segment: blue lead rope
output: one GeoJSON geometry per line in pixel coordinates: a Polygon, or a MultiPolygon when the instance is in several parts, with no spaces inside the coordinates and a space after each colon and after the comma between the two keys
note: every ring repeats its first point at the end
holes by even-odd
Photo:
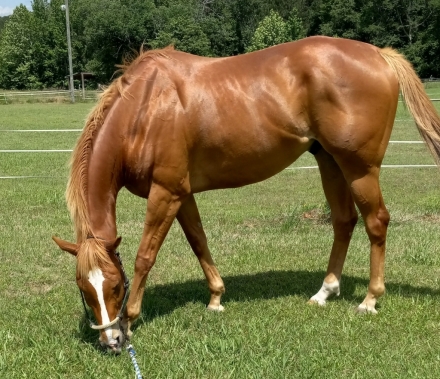
{"type": "Polygon", "coordinates": [[[142,376],[138,365],[135,357],[136,353],[132,345],[130,344],[129,344],[126,349],[128,352],[131,358],[135,371],[135,373],[136,379],[142,379],[142,376]]]}

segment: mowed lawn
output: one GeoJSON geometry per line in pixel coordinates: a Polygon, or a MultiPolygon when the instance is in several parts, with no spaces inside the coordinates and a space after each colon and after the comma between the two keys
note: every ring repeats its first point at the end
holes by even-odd
{"type": "MultiPolygon", "coordinates": [[[[343,273],[341,295],[322,307],[307,304],[307,300],[321,288],[332,242],[332,230],[317,168],[301,168],[316,165],[312,155],[306,154],[289,169],[264,182],[238,189],[209,192],[196,195],[212,254],[227,287],[223,298],[224,312],[220,314],[205,311],[209,294],[203,274],[178,225],[173,225],[148,280],[142,315],[135,325],[133,341],[143,378],[438,378],[440,370],[440,173],[436,167],[382,168],[381,179],[384,197],[392,218],[389,229],[386,262],[387,293],[378,303],[379,315],[356,315],[354,309],[365,296],[369,278],[369,242],[361,220],[356,227],[343,273]]],[[[97,342],[98,334],[85,324],[79,293],[75,283],[75,259],[57,248],[50,238],[54,234],[73,241],[74,235],[64,198],[70,152],[0,153],[0,273],[0,378],[133,378],[134,371],[127,353],[115,357],[102,352],[97,342]]],[[[71,149],[80,132],[5,132],[18,129],[81,129],[92,104],[17,104],[0,107],[0,150],[71,149]]],[[[131,279],[147,203],[123,190],[118,200],[118,232],[123,238],[120,251],[131,279]]],[[[432,165],[433,161],[423,144],[390,144],[384,161],[386,165],[432,165]]],[[[421,140],[408,114],[400,104],[391,141],[421,140]]]]}

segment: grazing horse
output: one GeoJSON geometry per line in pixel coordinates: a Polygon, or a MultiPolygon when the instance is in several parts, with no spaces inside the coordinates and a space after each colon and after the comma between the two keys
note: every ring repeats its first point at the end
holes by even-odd
{"type": "Polygon", "coordinates": [[[139,316],[147,277],[155,262],[158,251],[174,219],[178,220],[205,274],[211,295],[208,309],[223,311],[220,299],[226,289],[211,257],[194,196],[202,191],[243,186],[264,180],[280,172],[306,151],[313,153],[319,166],[324,192],[331,210],[334,240],[323,285],[310,301],[323,305],[331,294],[339,294],[342,269],[353,230],[357,221],[356,205],[363,219],[370,242],[370,280],[366,297],[358,307],[358,311],[376,313],[376,301],[384,292],[384,254],[389,214],[384,204],[379,184],[379,173],[394,121],[400,89],[421,134],[438,164],[440,148],[440,120],[411,65],[397,52],[389,48],[382,49],[357,41],[324,37],[312,37],[235,57],[217,58],[199,57],[169,48],[141,53],[105,91],[90,115],[73,153],[66,197],[76,231],[76,244],[54,238],[61,249],[77,257],[76,281],[99,324],[101,344],[119,352],[134,320],[139,316]],[[124,186],[135,195],[148,199],[145,226],[135,263],[133,284],[123,316],[119,313],[125,304],[124,271],[115,253],[121,239],[117,237],[115,210],[118,191],[124,186]]]}

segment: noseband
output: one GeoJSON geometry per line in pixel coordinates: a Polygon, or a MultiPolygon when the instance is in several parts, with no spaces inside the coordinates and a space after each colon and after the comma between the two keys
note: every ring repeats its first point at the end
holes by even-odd
{"type": "Polygon", "coordinates": [[[102,325],[96,325],[91,319],[89,312],[88,312],[85,300],[84,295],[81,289],[79,289],[86,317],[88,321],[91,328],[95,330],[100,330],[105,329],[113,325],[122,320],[124,308],[125,308],[128,297],[129,280],[125,272],[119,252],[115,251],[115,255],[117,258],[121,268],[123,274],[124,282],[124,288],[125,292],[121,308],[114,320],[106,324],[102,325]]]}

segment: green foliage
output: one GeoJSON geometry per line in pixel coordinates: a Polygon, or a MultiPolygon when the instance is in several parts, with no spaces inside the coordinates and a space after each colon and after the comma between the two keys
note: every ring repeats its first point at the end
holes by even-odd
{"type": "Polygon", "coordinates": [[[255,51],[282,43],[299,39],[305,37],[305,32],[300,18],[297,9],[293,8],[289,15],[288,20],[284,21],[282,17],[274,10],[270,10],[269,15],[264,18],[259,24],[253,36],[249,45],[246,50],[248,52],[255,51]]]}
{"type": "Polygon", "coordinates": [[[1,36],[2,29],[3,29],[6,22],[9,18],[11,16],[0,16],[0,34],[1,36]]]}
{"type": "Polygon", "coordinates": [[[399,46],[401,50],[405,55],[413,64],[416,70],[421,77],[428,77],[433,74],[436,77],[440,77],[440,47],[439,43],[440,39],[440,1],[435,1],[431,2],[427,1],[418,1],[420,2],[406,0],[402,1],[404,6],[399,9],[401,24],[399,29],[401,32],[401,40],[403,43],[399,46]]]}
{"type": "Polygon", "coordinates": [[[142,44],[152,36],[153,26],[152,14],[154,10],[154,4],[152,0],[98,0],[91,2],[87,0],[76,0],[72,5],[71,10],[72,40],[77,40],[78,44],[75,48],[82,66],[85,70],[94,72],[100,81],[107,82],[113,75],[116,69],[115,65],[120,64],[125,56],[139,50],[142,44]]]}
{"type": "Polygon", "coordinates": [[[32,22],[32,15],[24,5],[19,5],[14,11],[4,29],[1,35],[0,44],[0,87],[17,89],[37,87],[39,83],[38,79],[35,75],[32,56],[34,51],[33,44],[34,28],[32,22]]]}
{"type": "Polygon", "coordinates": [[[67,49],[65,33],[64,14],[60,8],[63,0],[53,0],[49,2],[45,0],[36,0],[32,3],[33,7],[33,12],[28,11],[26,7],[22,6],[17,7],[6,24],[0,39],[0,87],[12,89],[38,89],[46,87],[62,87],[64,82],[64,77],[67,73],[67,49]]]}
{"type": "Polygon", "coordinates": [[[320,30],[320,34],[336,37],[340,37],[354,39],[359,39],[360,21],[360,14],[357,9],[356,0],[323,0],[319,12],[321,23],[320,30]]]}
{"type": "Polygon", "coordinates": [[[303,23],[296,8],[293,8],[289,15],[289,17],[287,23],[289,29],[289,33],[291,40],[297,40],[305,37],[306,36],[306,32],[304,28],[303,23]]]}
{"type": "Polygon", "coordinates": [[[250,44],[246,50],[248,52],[254,51],[262,49],[282,43],[290,41],[290,33],[289,26],[281,17],[277,12],[271,10],[268,16],[265,17],[259,24],[252,39],[250,44]]]}
{"type": "MultiPolygon", "coordinates": [[[[96,73],[98,82],[106,83],[113,77],[116,65],[121,63],[125,56],[139,50],[142,44],[149,48],[159,48],[172,44],[177,49],[205,56],[231,56],[311,35],[321,34],[359,40],[379,46],[391,46],[404,53],[421,77],[440,77],[440,0],[271,0],[174,0],[70,0],[70,16],[74,72],[89,71],[96,73]]],[[[33,0],[31,13],[21,5],[1,28],[6,18],[0,18],[0,88],[26,88],[66,87],[68,70],[65,22],[65,13],[59,9],[64,0],[33,0]]]]}
{"type": "Polygon", "coordinates": [[[35,25],[34,44],[34,50],[33,59],[36,72],[35,74],[41,82],[40,87],[67,87],[67,81],[65,77],[68,73],[68,59],[65,20],[65,13],[61,10],[61,6],[65,2],[62,0],[34,0],[33,5],[33,21],[35,25]]]}
{"type": "Polygon", "coordinates": [[[238,54],[238,47],[239,39],[237,35],[235,21],[229,0],[217,0],[202,6],[204,2],[199,2],[199,7],[194,20],[199,23],[210,44],[210,51],[213,56],[230,56],[238,54]]]}
{"type": "Polygon", "coordinates": [[[183,4],[177,3],[166,7],[162,6],[157,8],[154,21],[155,27],[155,38],[149,41],[152,48],[162,48],[170,45],[174,45],[176,49],[195,54],[200,55],[208,56],[212,55],[210,47],[210,43],[200,24],[195,17],[194,10],[183,4]]]}

